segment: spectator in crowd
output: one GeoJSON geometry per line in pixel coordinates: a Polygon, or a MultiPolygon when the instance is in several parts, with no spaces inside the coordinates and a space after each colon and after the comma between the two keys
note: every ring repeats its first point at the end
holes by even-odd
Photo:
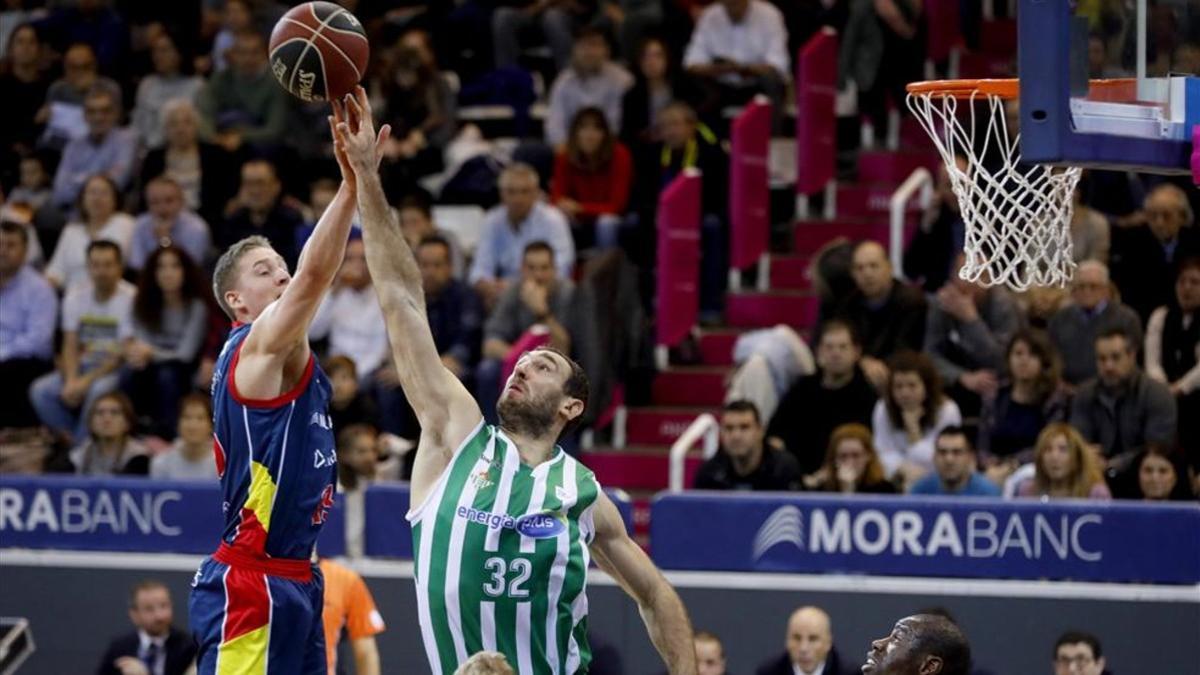
{"type": "Polygon", "coordinates": [[[354,672],[358,675],[381,675],[380,658],[375,636],[385,630],[385,625],[368,588],[362,577],[352,569],[326,558],[321,558],[319,565],[324,581],[324,603],[322,613],[322,623],[324,631],[328,673],[337,673],[337,655],[339,642],[344,628],[354,657],[354,672]]]}
{"type": "Polygon", "coordinates": [[[36,417],[30,405],[28,394],[30,384],[53,368],[55,323],[58,309],[58,298],[49,282],[25,262],[30,234],[27,228],[4,220],[0,225],[0,380],[5,384],[0,389],[0,429],[31,426],[36,423],[36,417]]]}
{"type": "Polygon", "coordinates": [[[787,35],[783,16],[775,6],[765,0],[721,0],[711,4],[701,13],[686,49],[683,62],[688,71],[709,89],[708,101],[702,108],[703,113],[717,116],[724,107],[743,104],[755,94],[763,94],[773,101],[782,101],[790,78],[790,61],[787,49],[787,35]]]}
{"type": "Polygon", "coordinates": [[[975,450],[963,427],[951,426],[941,430],[935,439],[933,463],[935,471],[914,483],[909,489],[910,494],[925,495],[945,495],[997,497],[1001,494],[1001,490],[978,470],[975,450]]]}
{"type": "Polygon", "coordinates": [[[72,222],[64,228],[45,271],[47,279],[59,290],[68,290],[74,286],[87,281],[88,273],[87,251],[90,243],[103,240],[114,242],[122,256],[130,247],[135,223],[131,216],[118,210],[120,203],[120,191],[111,178],[103,175],[95,175],[87,180],[78,201],[79,222],[72,222]]]}
{"type": "Polygon", "coordinates": [[[697,667],[697,675],[726,675],[726,660],[723,645],[718,637],[713,633],[703,630],[695,632],[693,639],[696,653],[697,667]]]}
{"type": "Polygon", "coordinates": [[[256,30],[252,6],[250,0],[225,0],[220,17],[220,28],[214,36],[211,55],[212,69],[214,73],[222,71],[229,67],[229,50],[233,47],[237,35],[247,32],[252,32],[256,30]]]}
{"type": "Polygon", "coordinates": [[[1117,494],[1118,497],[1154,501],[1176,500],[1181,501],[1195,500],[1197,496],[1191,492],[1187,466],[1181,453],[1169,451],[1165,446],[1152,444],[1135,458],[1131,465],[1134,481],[1129,481],[1132,489],[1117,494]]]}
{"type": "MultiPolygon", "coordinates": [[[[923,290],[929,294],[936,294],[951,278],[951,269],[956,253],[962,250],[965,234],[965,230],[958,197],[954,194],[946,163],[938,163],[934,199],[923,215],[921,224],[903,253],[902,270],[908,278],[920,281],[923,290]]],[[[965,155],[956,155],[954,159],[958,170],[965,173],[968,169],[968,161],[965,155]]]]}
{"type": "MultiPolygon", "coordinates": [[[[18,167],[18,182],[8,195],[8,203],[14,206],[23,206],[30,212],[30,220],[39,232],[50,238],[51,234],[55,240],[59,233],[56,231],[52,233],[45,231],[51,229],[58,230],[62,227],[61,216],[51,203],[52,194],[49,174],[46,170],[44,157],[36,152],[21,156],[18,167]]],[[[41,242],[31,238],[29,252],[31,256],[36,251],[36,260],[43,261],[41,242]]]]}
{"type": "Polygon", "coordinates": [[[177,423],[178,436],[169,449],[156,455],[151,459],[149,473],[151,478],[170,480],[201,480],[213,482],[217,475],[212,453],[213,436],[211,398],[208,394],[192,393],[181,398],[179,405],[179,415],[177,423]]]}
{"type": "Polygon", "coordinates": [[[194,104],[187,99],[174,99],[165,103],[161,109],[164,143],[162,147],[150,150],[143,161],[140,181],[143,186],[161,175],[169,178],[182,188],[186,208],[199,214],[204,221],[210,224],[220,223],[225,206],[236,190],[238,173],[229,155],[218,146],[200,141],[198,135],[199,114],[194,104]]]}
{"type": "Polygon", "coordinates": [[[1016,494],[1020,497],[1111,499],[1111,494],[1104,480],[1096,453],[1073,426],[1063,423],[1051,423],[1040,433],[1035,450],[1033,477],[1022,481],[1017,485],[1016,494]]]}
{"type": "MultiPolygon", "coordinates": [[[[48,71],[44,68],[40,53],[41,42],[35,28],[29,24],[23,24],[16,27],[11,34],[0,72],[0,99],[6,102],[0,110],[0,151],[11,157],[21,156],[33,150],[47,117],[45,113],[39,115],[39,110],[43,106],[50,83],[48,71]]],[[[12,167],[0,167],[7,170],[12,167]]]]}
{"type": "Polygon", "coordinates": [[[998,386],[998,374],[1003,368],[1004,349],[1020,326],[1021,320],[1019,309],[1008,290],[1002,287],[987,287],[961,279],[957,274],[965,262],[965,256],[959,253],[950,278],[937,292],[928,310],[924,349],[931,357],[952,398],[968,413],[977,414],[983,399],[994,397],[998,386]]]}
{"type": "Polygon", "coordinates": [[[1129,459],[1131,453],[1151,442],[1174,445],[1177,428],[1177,405],[1167,385],[1148,377],[1137,365],[1136,344],[1121,329],[1113,329],[1099,335],[1095,342],[1098,376],[1079,388],[1072,403],[1071,423],[1088,442],[1096,444],[1104,457],[1111,462],[1129,459]]]}
{"type": "Polygon", "coordinates": [[[1191,257],[1200,256],[1200,229],[1194,226],[1195,216],[1187,195],[1179,186],[1165,182],[1148,193],[1142,209],[1147,224],[1114,229],[1111,255],[1113,276],[1123,300],[1145,321],[1154,309],[1170,302],[1173,285],[1181,262],[1191,257]]]}
{"type": "Polygon", "coordinates": [[[1055,675],[1101,675],[1105,672],[1106,664],[1098,638],[1091,634],[1075,631],[1069,631],[1062,634],[1056,642],[1054,649],[1054,662],[1055,675]]]}
{"type": "Polygon", "coordinates": [[[137,583],[130,592],[129,617],[137,631],[114,639],[107,648],[96,671],[100,675],[183,675],[193,669],[197,647],[190,634],[173,626],[173,609],[171,596],[165,584],[157,580],[147,579],[137,583]]]}
{"type": "Polygon", "coordinates": [[[231,152],[238,150],[245,144],[263,150],[270,150],[279,146],[285,139],[291,110],[286,91],[278,84],[268,65],[267,45],[262,35],[252,31],[238,33],[227,54],[230,67],[213,74],[199,94],[201,134],[231,152]]]}
{"type": "Polygon", "coordinates": [[[344,257],[333,286],[320,305],[309,329],[309,337],[316,340],[329,339],[327,354],[331,356],[347,356],[355,359],[356,367],[364,382],[369,381],[381,367],[392,370],[385,322],[372,280],[366,266],[364,242],[357,233],[352,233],[350,241],[346,245],[344,257]]]}
{"type": "Polygon", "coordinates": [[[87,410],[87,437],[69,452],[68,458],[76,474],[88,476],[147,475],[149,471],[150,459],[146,446],[132,435],[137,421],[133,405],[125,395],[118,391],[111,391],[97,398],[87,410]]]}
{"type": "Polygon", "coordinates": [[[831,620],[826,611],[814,606],[804,606],[795,610],[789,618],[785,643],[785,653],[763,664],[756,671],[757,675],[846,675],[858,671],[849,663],[844,663],[833,644],[831,620]]]}
{"type": "Polygon", "coordinates": [[[862,424],[850,423],[835,428],[830,437],[824,465],[820,471],[805,480],[807,488],[817,491],[846,493],[893,494],[898,492],[896,486],[886,478],[884,468],[876,451],[871,430],[862,424]]]}
{"type": "Polygon", "coordinates": [[[737,400],[726,404],[721,415],[720,428],[721,450],[703,464],[696,475],[694,485],[695,489],[758,491],[792,491],[801,489],[801,475],[797,461],[788,453],[764,444],[764,429],[757,407],[749,401],[737,400]]]}
{"type": "Polygon", "coordinates": [[[861,668],[864,673],[879,675],[908,675],[916,672],[922,675],[966,675],[969,671],[971,661],[970,648],[965,636],[954,622],[943,616],[927,614],[920,614],[899,619],[889,635],[871,643],[866,664],[861,668]]]}
{"type": "Polygon", "coordinates": [[[546,140],[552,147],[559,149],[569,141],[568,131],[573,131],[576,114],[586,108],[597,108],[606,119],[608,128],[619,130],[621,126],[621,102],[625,92],[634,84],[630,73],[610,59],[609,46],[604,34],[600,29],[584,27],[577,35],[574,42],[570,67],[559,73],[550,90],[545,132],[546,140]]]}
{"type": "Polygon", "coordinates": [[[132,127],[139,136],[143,149],[159,149],[165,142],[163,108],[168,101],[179,98],[189,101],[195,100],[205,81],[198,76],[185,74],[186,65],[173,38],[165,32],[155,37],[151,45],[151,56],[154,68],[154,72],[142,78],[138,86],[135,106],[131,115],[132,127]]]}
{"type": "Polygon", "coordinates": [[[99,75],[95,53],[90,45],[79,43],[69,46],[63,56],[63,76],[50,85],[46,93],[45,106],[39,110],[35,119],[39,124],[44,123],[46,127],[43,143],[56,150],[62,149],[71,139],[86,135],[87,129],[82,113],[86,96],[95,89],[109,92],[117,102],[121,102],[121,88],[114,80],[99,75]]]}
{"type": "Polygon", "coordinates": [[[994,397],[985,399],[979,423],[978,442],[984,465],[995,480],[1004,479],[1021,464],[1030,461],[1039,432],[1049,423],[1065,421],[1068,414],[1068,395],[1061,380],[1059,358],[1043,332],[1022,329],[1010,340],[1006,354],[1008,380],[1000,385],[994,397]]]}
{"type": "Polygon", "coordinates": [[[438,226],[434,221],[431,207],[428,199],[417,195],[409,195],[402,200],[398,208],[398,218],[402,232],[411,249],[415,252],[423,241],[431,237],[438,237],[445,241],[450,250],[452,276],[456,279],[465,279],[465,266],[463,249],[457,236],[451,231],[438,226]]]}
{"type": "Polygon", "coordinates": [[[1035,286],[1018,295],[1018,301],[1028,327],[1044,331],[1048,330],[1049,324],[1054,315],[1068,303],[1070,296],[1070,292],[1067,288],[1053,287],[1039,287],[1035,286]]]}
{"type": "Polygon", "coordinates": [[[586,286],[576,286],[570,279],[559,276],[554,250],[547,242],[535,241],[525,246],[522,256],[521,280],[508,286],[484,325],[483,359],[477,370],[477,397],[487,419],[495,419],[496,404],[500,393],[502,362],[522,335],[535,325],[543,326],[548,332],[550,346],[570,356],[588,373],[595,373],[599,360],[595,304],[593,295],[586,286]]]}
{"type": "Polygon", "coordinates": [[[89,244],[87,250],[89,283],[73,287],[64,298],[61,317],[62,345],[58,360],[58,370],[38,378],[30,387],[30,401],[43,424],[77,441],[81,441],[87,433],[86,414],[96,399],[118,387],[122,343],[133,334],[132,313],[136,290],[133,285],[121,279],[121,252],[115,243],[101,239],[89,244]]]}
{"type": "Polygon", "coordinates": [[[1118,329],[1126,333],[1132,345],[1139,345],[1142,340],[1142,326],[1137,314],[1130,308],[1114,297],[1107,267],[1097,261],[1085,261],[1078,266],[1072,288],[1072,303],[1061,308],[1051,318],[1047,329],[1052,341],[1063,360],[1063,377],[1069,384],[1077,386],[1096,375],[1096,354],[1094,349],[1097,336],[1118,329]]]}
{"type": "MultiPolygon", "coordinates": [[[[334,430],[338,432],[337,439],[338,496],[346,503],[346,519],[345,523],[347,554],[353,557],[361,557],[364,552],[365,514],[364,492],[376,479],[379,472],[379,449],[382,439],[374,426],[362,423],[354,423],[334,430]]],[[[331,645],[336,648],[336,639],[331,645]]]]}
{"type": "Polygon", "coordinates": [[[888,100],[899,107],[906,98],[905,87],[908,83],[922,79],[925,56],[925,20],[922,0],[877,0],[873,3],[877,17],[877,32],[882,33],[881,48],[877,67],[872,82],[858,81],[860,111],[869,118],[876,138],[881,138],[887,128],[888,100]]]}
{"type": "Polygon", "coordinates": [[[767,435],[773,441],[777,441],[798,460],[803,475],[813,474],[823,465],[830,436],[834,428],[849,423],[868,425],[878,396],[859,368],[861,345],[849,324],[836,320],[831,320],[821,326],[816,357],[818,371],[798,379],[782,398],[768,426],[767,435]]]}
{"type": "Polygon", "coordinates": [[[420,178],[442,170],[444,150],[457,132],[455,95],[430,56],[425,58],[420,50],[405,43],[415,39],[427,43],[429,38],[423,31],[411,31],[404,36],[396,47],[384,53],[386,71],[391,75],[381,83],[386,102],[381,119],[392,125],[392,134],[384,148],[384,162],[381,168],[384,184],[390,195],[399,195],[413,189],[420,178]]]}
{"type": "Polygon", "coordinates": [[[501,204],[487,212],[468,279],[489,308],[494,307],[500,298],[522,271],[523,252],[530,243],[541,241],[551,246],[559,277],[570,278],[575,260],[575,249],[566,218],[557,208],[541,201],[537,172],[528,164],[516,163],[506,168],[498,179],[501,204]]]}
{"type": "Polygon", "coordinates": [[[902,351],[893,356],[888,362],[889,376],[885,396],[877,402],[872,416],[875,444],[887,475],[907,487],[933,469],[934,439],[943,428],[962,424],[961,412],[954,401],[943,395],[940,379],[929,357],[921,353],[902,351]]]}
{"type": "Polygon", "coordinates": [[[575,114],[565,146],[556,155],[551,190],[551,202],[569,218],[576,245],[586,249],[593,241],[598,248],[612,248],[618,245],[618,230],[628,202],[633,170],[631,156],[627,148],[617,140],[603,112],[598,108],[584,107],[575,114]]]}
{"type": "Polygon", "coordinates": [[[1072,251],[1074,262],[1079,263],[1089,259],[1108,265],[1111,246],[1110,226],[1104,215],[1084,203],[1082,190],[1076,188],[1073,195],[1074,204],[1070,229],[1072,241],[1072,251]]]}
{"type": "Polygon", "coordinates": [[[190,390],[199,352],[205,337],[208,314],[208,293],[202,273],[185,251],[175,246],[154,249],[141,273],[133,311],[133,335],[124,346],[123,388],[129,392],[148,423],[142,427],[165,439],[174,439],[179,400],[190,390]]]}
{"type": "Polygon", "coordinates": [[[879,390],[884,390],[888,377],[888,369],[884,361],[893,354],[903,349],[920,350],[923,346],[926,317],[926,300],[919,290],[905,285],[894,278],[891,264],[884,248],[875,241],[866,241],[857,245],[854,251],[851,271],[856,287],[855,291],[844,297],[833,310],[834,317],[840,318],[853,326],[863,342],[863,355],[860,364],[869,381],[879,390]]]}
{"type": "Polygon", "coordinates": [[[479,298],[470,287],[452,275],[450,244],[442,237],[435,235],[425,239],[418,245],[416,258],[422,274],[427,316],[437,349],[446,367],[461,379],[469,376],[478,362],[480,354],[481,334],[484,317],[479,298]]]}
{"type": "Polygon", "coordinates": [[[347,428],[352,425],[366,425],[376,428],[380,427],[379,412],[375,402],[360,389],[358,372],[354,360],[348,356],[339,355],[326,358],[321,365],[329,380],[332,391],[329,412],[335,430],[347,428]]]}
{"type": "MultiPolygon", "coordinates": [[[[1147,376],[1168,386],[1175,397],[1178,411],[1200,411],[1200,257],[1194,257],[1182,262],[1176,279],[1174,301],[1156,309],[1151,315],[1147,327],[1145,343],[1145,367],[1147,376]]],[[[1200,418],[1185,413],[1180,415],[1178,432],[1180,447],[1194,449],[1192,465],[1200,469],[1200,418]]]]}
{"type": "Polygon", "coordinates": [[[161,176],[151,180],[145,187],[145,199],[147,212],[141,215],[135,223],[127,264],[130,269],[140,271],[156,249],[168,246],[175,246],[185,251],[192,261],[201,266],[208,258],[212,242],[208,225],[194,212],[186,208],[183,190],[172,178],[161,176]]]}
{"type": "Polygon", "coordinates": [[[636,60],[630,61],[637,64],[633,84],[622,97],[620,139],[631,148],[644,152],[661,140],[655,122],[664,108],[674,100],[696,105],[700,98],[695,84],[678,66],[664,40],[657,37],[648,37],[642,42],[636,60]]]}
{"type": "Polygon", "coordinates": [[[224,250],[247,236],[258,235],[265,236],[284,259],[289,269],[294,270],[299,254],[296,244],[296,233],[303,225],[303,218],[299,212],[284,203],[281,197],[282,188],[274,164],[262,159],[255,159],[243,164],[241,170],[241,185],[238,193],[226,208],[226,218],[215,234],[217,248],[224,250]]]}
{"type": "Polygon", "coordinates": [[[135,167],[137,139],[132,129],[118,127],[121,111],[118,97],[106,89],[96,88],[89,92],[84,101],[84,114],[88,133],[67,143],[58,166],[53,185],[53,202],[62,209],[70,207],[77,199],[86,182],[95,174],[106,175],[121,190],[128,186],[135,167]]]}
{"type": "Polygon", "coordinates": [[[583,27],[603,22],[605,18],[602,11],[600,2],[565,2],[537,0],[516,0],[496,9],[492,16],[492,37],[494,49],[494,64],[496,68],[516,68],[521,48],[520,38],[529,34],[534,25],[539,29],[552,54],[556,70],[560,71],[568,67],[571,55],[575,32],[583,27]]]}

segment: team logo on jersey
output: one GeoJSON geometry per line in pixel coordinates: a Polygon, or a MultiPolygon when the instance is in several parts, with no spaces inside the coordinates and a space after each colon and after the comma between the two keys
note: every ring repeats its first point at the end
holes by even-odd
{"type": "Polygon", "coordinates": [[[488,467],[475,474],[472,474],[470,479],[473,486],[477,491],[485,489],[495,484],[490,478],[490,467],[488,467]]]}
{"type": "Polygon", "coordinates": [[[534,514],[527,514],[517,519],[515,526],[516,531],[525,536],[536,539],[554,538],[566,531],[566,525],[565,518],[560,514],[552,512],[543,512],[534,514]]]}
{"type": "Polygon", "coordinates": [[[321,450],[318,448],[314,450],[314,468],[319,469],[336,465],[337,461],[336,450],[330,448],[328,455],[323,454],[321,450]]]}
{"type": "Polygon", "coordinates": [[[328,415],[317,411],[312,413],[310,420],[310,425],[315,425],[327,430],[332,430],[332,424],[331,417],[328,415]]]}
{"type": "Polygon", "coordinates": [[[334,506],[334,485],[331,484],[326,486],[322,492],[319,502],[312,515],[311,524],[315,526],[325,523],[328,515],[329,510],[334,506]]]}

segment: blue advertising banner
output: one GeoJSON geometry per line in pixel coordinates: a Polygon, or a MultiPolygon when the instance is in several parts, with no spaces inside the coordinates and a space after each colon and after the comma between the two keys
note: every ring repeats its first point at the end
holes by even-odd
{"type": "Polygon", "coordinates": [[[653,559],[663,569],[825,573],[1163,583],[1200,583],[1200,504],[1150,505],[1139,503],[1073,501],[1052,502],[902,497],[898,498],[767,495],[734,495],[698,492],[660,496],[652,506],[651,535],[653,559]]]}
{"type": "MultiPolygon", "coordinates": [[[[143,478],[85,478],[69,476],[1,476],[0,481],[0,547],[13,548],[190,553],[207,555],[217,548],[223,524],[220,488],[214,483],[150,480],[143,478]]],[[[335,500],[317,544],[323,555],[336,556],[345,552],[345,514],[341,500],[335,500]]]]}
{"type": "MultiPolygon", "coordinates": [[[[366,517],[364,531],[364,554],[369,557],[412,558],[412,533],[410,525],[405,517],[410,507],[409,488],[408,484],[376,484],[367,489],[364,500],[366,517]]],[[[633,515],[632,504],[621,495],[611,490],[606,492],[620,511],[628,532],[633,533],[633,515]]]]}

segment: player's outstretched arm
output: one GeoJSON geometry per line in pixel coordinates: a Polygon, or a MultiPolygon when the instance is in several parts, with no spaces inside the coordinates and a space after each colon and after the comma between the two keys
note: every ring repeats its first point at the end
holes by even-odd
{"type": "MultiPolygon", "coordinates": [[[[356,192],[352,173],[335,143],[335,150],[342,170],[343,180],[334,198],[319,220],[300,255],[294,275],[282,295],[257,318],[242,348],[241,361],[245,363],[256,356],[286,358],[296,353],[298,348],[306,347],[309,326],[323,297],[331,285],[342,262],[356,207],[356,192]]],[[[333,116],[328,117],[332,132],[343,116],[335,103],[333,116]]],[[[261,378],[240,378],[244,388],[254,388],[253,382],[261,378]]],[[[307,349],[299,349],[303,359],[307,360],[307,349]]]]}
{"type": "Polygon", "coordinates": [[[613,502],[601,490],[594,509],[595,537],[590,549],[599,567],[615,579],[636,602],[651,639],[668,667],[670,675],[696,675],[697,669],[692,627],[685,608],[677,593],[637,543],[628,536],[622,518],[613,502]]]}
{"type": "Polygon", "coordinates": [[[366,261],[384,314],[394,362],[403,390],[422,427],[421,452],[414,467],[414,504],[420,503],[417,493],[423,478],[440,474],[455,449],[482,418],[478,405],[456,376],[442,365],[427,319],[421,274],[414,257],[386,200],[377,169],[379,156],[373,144],[375,138],[370,106],[364,91],[360,86],[353,97],[347,96],[347,115],[358,127],[343,123],[337,128],[357,181],[357,199],[362,220],[366,261]]]}

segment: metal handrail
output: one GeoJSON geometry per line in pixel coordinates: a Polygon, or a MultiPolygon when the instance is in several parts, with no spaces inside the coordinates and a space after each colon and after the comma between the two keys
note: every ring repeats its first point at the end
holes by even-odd
{"type": "Polygon", "coordinates": [[[703,439],[703,455],[706,460],[716,455],[719,444],[719,425],[717,420],[712,414],[704,413],[697,417],[680,436],[671,447],[669,458],[669,491],[673,493],[682,492],[684,488],[684,461],[688,452],[697,441],[703,439]]]}
{"type": "Polygon", "coordinates": [[[922,167],[914,170],[906,180],[898,187],[889,200],[890,218],[890,234],[889,243],[890,257],[895,274],[901,275],[905,224],[905,207],[914,194],[919,190],[921,207],[923,212],[929,208],[932,202],[934,189],[933,177],[930,171],[922,167]]]}

